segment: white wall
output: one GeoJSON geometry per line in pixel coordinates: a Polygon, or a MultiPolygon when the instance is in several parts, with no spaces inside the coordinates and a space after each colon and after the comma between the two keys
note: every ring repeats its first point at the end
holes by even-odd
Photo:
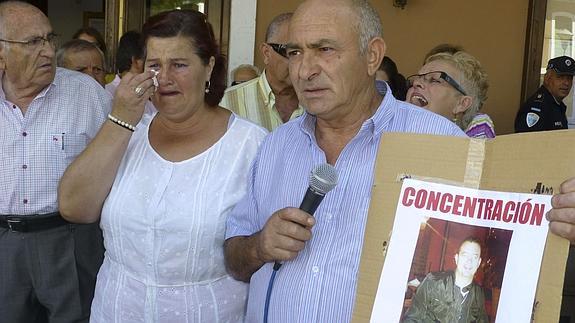
{"type": "Polygon", "coordinates": [[[79,29],[83,27],[83,12],[103,12],[103,4],[104,0],[48,0],[48,17],[52,25],[54,32],[60,35],[60,43],[63,43],[71,39],[72,35],[79,29]]]}
{"type": "MultiPolygon", "coordinates": [[[[232,0],[231,5],[230,29],[228,59],[228,74],[238,66],[242,64],[254,64],[255,33],[256,23],[256,18],[257,0],[232,0]]],[[[228,79],[230,84],[232,79],[230,73],[228,79]]]]}

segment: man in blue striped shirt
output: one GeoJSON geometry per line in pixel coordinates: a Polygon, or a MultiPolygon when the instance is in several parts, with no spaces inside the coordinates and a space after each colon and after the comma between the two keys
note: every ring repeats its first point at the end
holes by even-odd
{"type": "Polygon", "coordinates": [[[302,117],[287,123],[267,137],[253,166],[249,193],[237,206],[228,221],[226,252],[229,268],[236,278],[251,282],[246,322],[262,322],[266,291],[274,261],[285,261],[276,278],[268,316],[269,322],[341,322],[351,320],[359,262],[373,179],[374,164],[381,136],[386,132],[411,132],[464,136],[463,132],[449,120],[395,99],[389,91],[383,98],[375,89],[375,74],[385,53],[385,47],[378,15],[366,1],[341,1],[312,0],[302,4],[292,18],[288,48],[290,73],[294,86],[306,112],[302,117]],[[328,194],[313,217],[297,208],[308,185],[308,176],[314,166],[326,162],[334,165],[338,171],[340,184],[328,194]]]}
{"type": "Polygon", "coordinates": [[[302,117],[288,122],[269,135],[262,145],[251,170],[248,194],[236,206],[228,220],[225,249],[228,269],[238,280],[251,281],[246,322],[263,322],[267,288],[274,262],[285,262],[278,272],[270,299],[268,317],[269,322],[346,322],[351,320],[361,251],[371,193],[375,160],[381,136],[388,132],[405,132],[460,136],[465,135],[455,124],[443,117],[395,99],[388,88],[384,97],[375,89],[375,74],[385,52],[380,20],[374,9],[364,0],[308,0],[300,5],[294,15],[290,25],[288,49],[290,76],[299,98],[306,111],[302,117]],[[340,183],[325,198],[313,217],[297,208],[308,186],[308,176],[313,167],[327,162],[336,167],[340,183]]]}

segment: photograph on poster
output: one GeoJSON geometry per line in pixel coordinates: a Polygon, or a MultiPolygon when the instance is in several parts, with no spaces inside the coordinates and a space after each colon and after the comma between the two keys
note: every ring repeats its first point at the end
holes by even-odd
{"type": "Polygon", "coordinates": [[[405,293],[405,299],[403,305],[402,322],[494,322],[510,243],[513,231],[508,230],[475,226],[431,218],[421,225],[405,293]]]}
{"type": "Polygon", "coordinates": [[[407,179],[403,183],[398,202],[390,241],[380,278],[370,322],[530,322],[542,257],[548,230],[548,223],[544,216],[547,210],[551,210],[550,195],[541,195],[481,190],[407,179]]]}

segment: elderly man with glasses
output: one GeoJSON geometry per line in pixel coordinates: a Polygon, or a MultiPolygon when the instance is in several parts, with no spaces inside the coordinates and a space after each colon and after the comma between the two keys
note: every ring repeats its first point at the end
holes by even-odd
{"type": "Polygon", "coordinates": [[[303,113],[303,108],[299,106],[299,102],[289,77],[288,62],[285,45],[288,35],[288,26],[292,13],[284,13],[275,17],[267,28],[265,42],[261,46],[261,51],[264,59],[265,69],[259,77],[231,87],[225,93],[220,105],[266,128],[271,131],[286,122],[299,116],[303,113]]]}
{"type": "Polygon", "coordinates": [[[0,75],[1,79],[0,100],[0,153],[2,157],[0,171],[0,258],[0,321],[5,322],[88,322],[97,271],[103,258],[102,237],[98,225],[71,225],[59,215],[57,201],[57,185],[68,164],[84,149],[106,119],[111,103],[111,96],[87,75],[58,68],[55,63],[56,36],[47,17],[36,7],[20,1],[8,1],[0,4],[0,75]]]}

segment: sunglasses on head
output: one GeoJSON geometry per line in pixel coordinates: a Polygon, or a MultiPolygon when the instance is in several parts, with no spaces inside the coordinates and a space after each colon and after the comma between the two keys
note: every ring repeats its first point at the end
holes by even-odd
{"type": "Polygon", "coordinates": [[[287,48],[286,44],[268,43],[267,43],[276,53],[286,58],[288,58],[287,53],[287,48]]]}

